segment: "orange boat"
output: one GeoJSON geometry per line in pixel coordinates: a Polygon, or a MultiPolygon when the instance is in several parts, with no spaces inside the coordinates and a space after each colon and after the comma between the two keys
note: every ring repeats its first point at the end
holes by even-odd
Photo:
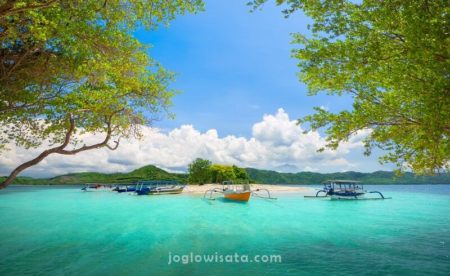
{"type": "Polygon", "coordinates": [[[250,199],[251,191],[239,191],[228,190],[224,191],[224,196],[226,199],[238,201],[243,201],[247,202],[250,199]]]}
{"type": "Polygon", "coordinates": [[[223,190],[224,198],[230,200],[247,202],[250,198],[251,194],[250,185],[246,184],[242,185],[242,188],[235,185],[230,181],[227,181],[223,182],[223,190]]]}
{"type": "Polygon", "coordinates": [[[203,198],[211,200],[215,200],[215,194],[223,194],[224,198],[228,200],[243,202],[248,202],[252,194],[256,197],[266,199],[277,199],[271,196],[270,191],[264,188],[259,188],[253,191],[251,189],[249,184],[236,185],[231,181],[224,181],[222,184],[222,188],[215,188],[205,191],[203,198]],[[266,192],[268,196],[263,196],[257,193],[260,192],[266,192]]]}

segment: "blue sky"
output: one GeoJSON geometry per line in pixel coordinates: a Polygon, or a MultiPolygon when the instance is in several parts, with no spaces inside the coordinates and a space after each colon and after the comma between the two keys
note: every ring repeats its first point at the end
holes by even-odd
{"type": "Polygon", "coordinates": [[[291,49],[296,46],[291,44],[291,33],[298,32],[307,33],[308,18],[299,13],[285,19],[281,13],[281,8],[267,3],[264,8],[251,13],[245,0],[233,0],[229,1],[206,1],[205,11],[195,15],[190,14],[179,18],[172,22],[169,28],[162,28],[155,32],[140,31],[135,35],[143,42],[153,45],[150,54],[165,67],[177,73],[177,79],[173,86],[183,92],[174,98],[174,106],[172,110],[176,115],[176,119],[159,121],[154,125],[167,130],[185,124],[191,124],[201,132],[213,128],[217,129],[220,136],[235,135],[248,137],[251,133],[251,126],[267,113],[274,114],[278,108],[282,108],[293,118],[298,118],[311,113],[313,106],[324,106],[334,110],[351,107],[348,99],[321,95],[308,98],[306,86],[298,81],[297,74],[296,60],[291,57],[291,49]]]}

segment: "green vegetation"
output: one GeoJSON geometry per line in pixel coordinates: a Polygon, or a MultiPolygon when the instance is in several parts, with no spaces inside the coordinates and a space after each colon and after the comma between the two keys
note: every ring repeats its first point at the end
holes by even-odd
{"type": "Polygon", "coordinates": [[[252,180],[257,183],[272,184],[319,184],[326,180],[335,179],[356,180],[361,181],[365,184],[450,184],[450,173],[431,176],[416,175],[410,172],[406,172],[400,176],[396,176],[395,172],[382,171],[378,171],[371,173],[352,172],[326,173],[326,174],[310,172],[288,173],[282,173],[266,170],[261,170],[249,168],[247,169],[248,174],[252,180]]]}
{"type": "Polygon", "coordinates": [[[54,185],[73,184],[96,183],[130,183],[141,180],[175,180],[181,183],[187,183],[187,174],[182,174],[170,173],[163,170],[152,165],[148,165],[127,173],[114,173],[110,174],[90,172],[68,174],[46,179],[38,179],[27,177],[18,177],[12,184],[27,184],[34,185],[47,184],[54,185]]]}
{"type": "Polygon", "coordinates": [[[232,180],[236,179],[236,175],[235,174],[232,166],[228,166],[224,165],[215,164],[210,167],[211,173],[211,183],[221,183],[224,181],[232,180]]]}
{"type": "Polygon", "coordinates": [[[205,184],[210,182],[211,180],[211,172],[210,168],[212,164],[211,161],[198,158],[188,166],[188,175],[189,173],[188,182],[190,183],[205,184]]]}
{"type": "Polygon", "coordinates": [[[114,150],[119,144],[120,138],[141,137],[140,127],[166,111],[171,104],[171,98],[177,92],[168,87],[174,77],[148,55],[148,47],[132,36],[133,32],[142,26],[151,31],[162,24],[166,24],[176,16],[188,12],[195,12],[202,8],[202,0],[160,0],[124,1],[120,0],[98,1],[94,0],[74,1],[51,0],[41,1],[32,0],[18,1],[7,0],[0,3],[0,113],[0,150],[10,143],[26,148],[49,147],[37,157],[17,167],[0,186],[4,188],[23,170],[38,163],[51,154],[71,155],[84,151],[105,147],[114,150]],[[96,142],[82,141],[84,133],[95,133],[101,138],[96,142]]]}
{"type": "MultiPolygon", "coordinates": [[[[250,181],[251,183],[274,184],[319,184],[325,180],[332,179],[340,179],[357,180],[361,181],[365,184],[450,184],[450,174],[444,174],[432,176],[419,176],[409,172],[405,172],[402,176],[396,177],[394,172],[380,171],[371,173],[349,172],[331,173],[325,174],[310,172],[288,173],[281,173],[273,171],[248,168],[244,169],[233,166],[221,166],[221,168],[237,168],[240,172],[234,176],[242,174],[240,178],[230,179],[238,183],[250,181]],[[244,174],[246,178],[243,178],[244,174]]],[[[140,168],[128,173],[110,173],[112,174],[90,172],[80,173],[73,173],[46,179],[39,179],[28,177],[17,177],[13,184],[46,185],[82,184],[87,183],[130,183],[141,180],[175,180],[181,183],[189,183],[196,184],[201,182],[192,182],[187,179],[191,176],[187,174],[170,173],[163,170],[152,165],[148,165],[140,168]]],[[[231,180],[229,179],[218,179],[206,181],[203,183],[219,183],[223,180],[231,180]]],[[[230,169],[225,169],[230,173],[230,169]]],[[[0,177],[1,180],[5,177],[0,177]]]]}
{"type": "Polygon", "coordinates": [[[248,174],[244,168],[240,168],[235,165],[231,166],[216,164],[212,164],[211,161],[198,158],[190,164],[188,169],[189,177],[189,183],[194,184],[217,183],[221,183],[224,181],[231,180],[237,182],[245,182],[249,181],[248,174]]]}
{"type": "MultiPolygon", "coordinates": [[[[370,129],[371,132],[365,140],[366,154],[370,154],[373,147],[378,147],[388,152],[379,160],[384,163],[395,163],[400,171],[407,167],[420,174],[431,174],[441,170],[448,171],[450,167],[450,61],[449,57],[450,41],[450,6],[448,0],[383,1],[375,0],[354,1],[350,0],[337,1],[333,0],[276,0],[276,4],[286,6],[285,12],[286,17],[300,9],[315,22],[309,28],[312,35],[295,34],[293,43],[299,45],[292,55],[298,60],[300,80],[308,85],[310,96],[323,92],[334,95],[347,95],[353,98],[353,108],[335,113],[316,107],[316,113],[300,120],[310,124],[312,129],[325,128],[328,142],[327,147],[334,149],[359,130],[370,129]]],[[[255,8],[262,6],[267,0],[254,0],[250,3],[255,8]]]]}

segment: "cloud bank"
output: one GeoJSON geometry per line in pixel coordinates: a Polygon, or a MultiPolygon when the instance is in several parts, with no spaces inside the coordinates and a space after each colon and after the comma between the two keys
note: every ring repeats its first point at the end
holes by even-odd
{"type": "MultiPolygon", "coordinates": [[[[73,156],[51,155],[39,164],[25,171],[22,175],[45,177],[73,172],[91,171],[106,172],[126,172],[148,164],[152,164],[170,171],[185,172],[188,164],[198,157],[210,160],[214,163],[225,164],[234,164],[238,166],[283,171],[313,171],[328,172],[354,170],[359,170],[358,166],[348,160],[348,154],[353,150],[362,148],[362,139],[367,135],[369,131],[362,131],[343,144],[335,151],[327,150],[319,154],[317,150],[325,145],[325,138],[318,133],[313,131],[303,134],[303,129],[297,125],[295,120],[291,120],[286,112],[281,108],[274,114],[263,115],[262,121],[255,123],[252,128],[252,134],[250,138],[232,136],[220,137],[216,129],[210,129],[202,134],[191,125],[183,125],[167,133],[155,128],[144,127],[144,140],[122,140],[120,147],[115,151],[100,149],[81,153],[73,156]]],[[[0,158],[0,175],[6,175],[16,166],[37,156],[44,148],[26,150],[9,144],[10,151],[4,152],[0,158]]],[[[102,139],[93,135],[84,135],[87,144],[102,139]]]]}

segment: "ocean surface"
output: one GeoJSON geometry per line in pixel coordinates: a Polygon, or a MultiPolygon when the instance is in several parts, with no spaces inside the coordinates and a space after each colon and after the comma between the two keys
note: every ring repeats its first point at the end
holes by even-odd
{"type": "Polygon", "coordinates": [[[217,200],[205,200],[199,195],[135,196],[110,192],[82,192],[79,188],[25,187],[11,187],[0,191],[0,275],[260,275],[264,274],[285,275],[386,275],[450,275],[450,185],[388,185],[365,187],[369,190],[380,190],[392,200],[337,201],[305,199],[299,194],[277,194],[278,200],[252,198],[247,204],[217,200]]]}

